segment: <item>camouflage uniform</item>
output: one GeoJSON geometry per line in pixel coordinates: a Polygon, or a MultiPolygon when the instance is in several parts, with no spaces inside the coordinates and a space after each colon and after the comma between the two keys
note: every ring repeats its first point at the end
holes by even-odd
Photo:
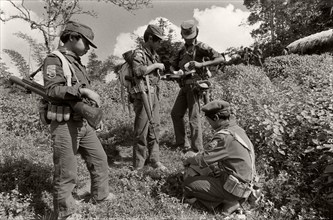
{"type": "MultiPolygon", "coordinates": [[[[101,201],[107,197],[109,193],[108,176],[108,169],[107,156],[97,136],[95,130],[87,123],[88,122],[73,111],[71,117],[68,121],[57,122],[57,120],[53,120],[50,125],[53,152],[54,172],[54,209],[60,219],[70,215],[75,212],[75,201],[72,195],[72,192],[77,182],[77,154],[79,153],[85,161],[91,176],[91,190],[92,198],[96,201],[101,201]]],[[[67,86],[60,58],[51,53],[44,61],[43,70],[44,85],[48,96],[61,100],[55,105],[61,105],[69,101],[82,101],[81,95],[79,91],[80,87],[90,88],[90,82],[85,68],[82,64],[80,58],[72,52],[60,47],[59,50],[73,67],[75,74],[71,77],[72,86],[67,86]]]]}
{"type": "Polygon", "coordinates": [[[158,85],[160,80],[159,69],[154,69],[150,72],[146,70],[154,65],[159,63],[159,57],[154,48],[148,48],[151,46],[159,43],[162,39],[164,39],[162,31],[157,25],[148,25],[144,35],[149,36],[149,38],[145,40],[145,44],[134,51],[133,60],[133,72],[136,83],[135,87],[138,88],[139,83],[143,86],[139,87],[138,92],[131,95],[135,113],[134,129],[135,135],[135,144],[133,148],[133,165],[135,169],[140,169],[149,163],[154,168],[164,170],[167,168],[160,162],[159,153],[159,140],[160,118],[159,109],[160,111],[159,95],[158,97],[159,89],[158,85]],[[147,95],[148,103],[151,113],[151,123],[149,120],[144,103],[143,95],[147,95]],[[160,40],[156,41],[151,40],[153,35],[160,40]]]}
{"type": "Polygon", "coordinates": [[[211,141],[205,149],[205,151],[187,159],[185,164],[190,165],[196,165],[202,168],[209,167],[213,170],[209,175],[203,175],[188,177],[184,180],[185,195],[188,197],[194,197],[196,198],[209,209],[215,209],[219,204],[236,202],[242,199],[230,193],[224,189],[224,185],[229,175],[233,175],[235,177],[241,182],[245,184],[250,184],[253,180],[256,171],[255,170],[254,162],[255,158],[253,146],[251,142],[243,129],[238,126],[234,117],[235,116],[230,116],[230,120],[225,120],[216,131],[211,141]],[[239,136],[244,141],[251,151],[247,149],[235,139],[235,134],[239,136]],[[222,130],[227,130],[232,134],[221,133],[222,130]]]}
{"type": "MultiPolygon", "coordinates": [[[[172,122],[173,120],[174,129],[176,140],[176,145],[185,148],[185,149],[191,146],[194,151],[203,151],[202,131],[200,115],[200,104],[198,95],[195,90],[195,84],[197,80],[205,79],[205,68],[197,68],[196,73],[192,76],[188,76],[184,78],[179,82],[180,90],[177,97],[171,112],[172,122]],[[191,134],[191,143],[188,142],[186,135],[185,123],[184,118],[187,108],[189,111],[189,122],[191,134]]],[[[191,61],[195,61],[202,62],[205,57],[211,60],[223,56],[207,45],[201,42],[196,42],[195,45],[188,46],[185,44],[179,52],[177,56],[174,61],[173,66],[176,71],[180,69],[185,72],[184,65],[191,61]]]]}

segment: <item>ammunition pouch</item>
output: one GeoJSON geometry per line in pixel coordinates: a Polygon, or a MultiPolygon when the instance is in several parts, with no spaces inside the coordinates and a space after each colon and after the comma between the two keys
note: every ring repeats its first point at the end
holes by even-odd
{"type": "Polygon", "coordinates": [[[226,180],[223,186],[224,190],[237,197],[242,198],[248,198],[252,192],[252,187],[244,183],[241,183],[237,178],[232,175],[229,175],[226,180]]]}
{"type": "Polygon", "coordinates": [[[193,82],[193,90],[199,94],[203,94],[204,93],[208,90],[210,89],[211,85],[211,83],[207,80],[198,80],[197,82],[196,80],[194,84],[193,82]]]}
{"type": "Polygon", "coordinates": [[[49,103],[48,106],[47,112],[46,116],[47,116],[46,118],[51,121],[55,121],[55,120],[59,122],[66,121],[70,120],[71,110],[70,106],[58,105],[49,103]]]}

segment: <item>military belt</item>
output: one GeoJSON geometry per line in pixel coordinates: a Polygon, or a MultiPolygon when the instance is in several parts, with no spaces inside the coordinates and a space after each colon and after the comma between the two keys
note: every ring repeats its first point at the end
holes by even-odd
{"type": "Polygon", "coordinates": [[[194,84],[199,80],[195,79],[188,79],[184,80],[184,82],[185,85],[191,84],[194,84]]]}
{"type": "Polygon", "coordinates": [[[252,188],[247,184],[239,182],[239,180],[235,177],[233,175],[229,175],[226,180],[223,186],[224,189],[231,194],[240,198],[248,198],[252,191],[252,188]]]}

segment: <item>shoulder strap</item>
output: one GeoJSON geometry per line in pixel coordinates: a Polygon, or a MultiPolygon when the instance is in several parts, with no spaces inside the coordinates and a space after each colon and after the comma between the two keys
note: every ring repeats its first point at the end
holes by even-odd
{"type": "Polygon", "coordinates": [[[77,81],[78,82],[79,82],[75,74],[73,66],[69,63],[67,59],[59,50],[56,50],[51,53],[55,55],[61,60],[62,63],[62,66],[64,74],[65,77],[67,82],[67,86],[71,86],[71,80],[72,74],[74,75],[77,81]]]}
{"type": "Polygon", "coordinates": [[[251,183],[254,179],[255,173],[255,162],[252,154],[254,154],[253,149],[250,148],[246,143],[238,134],[227,129],[223,129],[217,132],[219,134],[224,134],[233,136],[235,139],[237,141],[245,148],[249,151],[250,158],[251,162],[252,170],[252,174],[251,183]]]}

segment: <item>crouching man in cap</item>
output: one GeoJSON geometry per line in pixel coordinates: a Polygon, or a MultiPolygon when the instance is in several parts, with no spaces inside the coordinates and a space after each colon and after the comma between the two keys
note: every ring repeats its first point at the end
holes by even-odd
{"type": "Polygon", "coordinates": [[[206,207],[211,210],[215,209],[217,206],[222,205],[223,210],[226,214],[230,214],[234,211],[239,208],[241,202],[246,200],[252,192],[252,186],[256,172],[255,167],[255,158],[253,146],[244,130],[237,125],[235,117],[232,113],[229,103],[224,101],[212,101],[201,108],[209,123],[215,131],[214,137],[202,153],[195,154],[188,157],[183,161],[186,168],[184,179],[185,196],[192,201],[196,199],[206,207]]]}
{"type": "MultiPolygon", "coordinates": [[[[112,199],[116,196],[109,192],[108,177],[108,167],[107,156],[96,134],[95,129],[91,127],[87,121],[72,109],[69,109],[69,118],[61,120],[51,120],[50,125],[53,152],[54,174],[54,209],[57,219],[72,219],[75,211],[76,202],[72,196],[72,192],[77,182],[77,159],[76,155],[80,154],[85,161],[91,177],[91,201],[98,203],[112,199]]],[[[51,104],[58,108],[69,102],[81,102],[85,100],[93,102],[99,107],[101,103],[100,96],[91,88],[89,79],[85,68],[81,61],[80,57],[87,53],[91,46],[97,48],[93,42],[94,36],[92,29],[85,25],[75,22],[69,21],[66,26],[60,37],[63,44],[57,51],[48,55],[43,64],[43,71],[44,85],[48,96],[59,101],[51,104]],[[64,68],[67,64],[68,71],[64,68]]],[[[57,109],[57,117],[63,113],[59,114],[57,109]]]]}

